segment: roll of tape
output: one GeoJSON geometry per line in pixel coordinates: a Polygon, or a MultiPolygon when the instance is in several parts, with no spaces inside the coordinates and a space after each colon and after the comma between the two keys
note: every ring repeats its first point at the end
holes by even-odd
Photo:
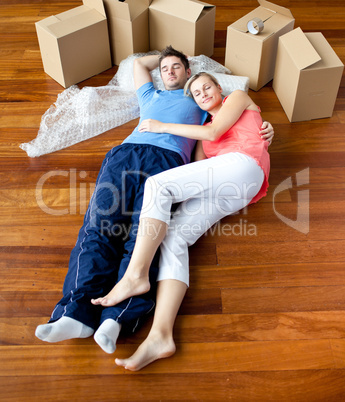
{"type": "Polygon", "coordinates": [[[247,27],[250,33],[255,35],[259,33],[264,29],[264,25],[263,21],[259,18],[256,18],[256,17],[247,22],[247,27]]]}

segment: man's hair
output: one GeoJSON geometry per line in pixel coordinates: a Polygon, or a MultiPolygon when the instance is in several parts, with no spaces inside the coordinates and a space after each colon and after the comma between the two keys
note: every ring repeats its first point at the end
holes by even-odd
{"type": "Polygon", "coordinates": [[[216,86],[219,86],[219,83],[217,79],[212,75],[208,73],[204,72],[199,72],[191,77],[186,83],[184,87],[184,94],[193,98],[193,97],[190,90],[192,84],[199,78],[203,76],[205,76],[209,78],[216,86]]]}
{"type": "Polygon", "coordinates": [[[188,70],[189,68],[189,62],[186,55],[181,52],[176,50],[170,45],[171,46],[168,46],[164,49],[161,52],[159,59],[159,69],[161,69],[161,64],[164,58],[173,56],[178,57],[181,61],[185,68],[185,70],[188,70]]]}

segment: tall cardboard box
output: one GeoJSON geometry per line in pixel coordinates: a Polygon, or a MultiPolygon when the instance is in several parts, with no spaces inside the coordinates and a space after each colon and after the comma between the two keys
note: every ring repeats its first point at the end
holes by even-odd
{"type": "Polygon", "coordinates": [[[108,21],[112,58],[113,64],[119,65],[122,60],[134,53],[145,52],[149,51],[149,9],[150,0],[127,0],[123,1],[115,0],[103,0],[108,21]]]}
{"type": "Polygon", "coordinates": [[[228,27],[227,32],[225,62],[225,66],[229,68],[233,74],[243,76],[249,77],[249,87],[253,90],[257,91],[273,79],[278,41],[280,36],[292,30],[294,26],[294,19],[290,10],[267,1],[261,0],[257,2],[261,5],[228,27]],[[264,25],[263,31],[255,35],[248,31],[247,23],[254,18],[258,18],[262,20],[264,25]]]}
{"type": "Polygon", "coordinates": [[[35,24],[44,68],[44,71],[65,88],[77,83],[108,69],[112,66],[111,61],[107,22],[103,5],[102,0],[83,0],[84,4],[80,6],[54,16],[51,16],[40,21],[35,24]]]}
{"type": "Polygon", "coordinates": [[[215,6],[196,0],[153,0],[149,9],[150,45],[150,50],[161,50],[170,44],[176,49],[190,56],[194,56],[202,54],[209,56],[213,55],[214,45],[215,11],[215,6]]]}
{"type": "Polygon", "coordinates": [[[309,33],[304,33],[299,27],[279,39],[276,67],[273,83],[273,88],[290,122],[302,121],[328,117],[332,116],[333,111],[342,76],[344,65],[324,37],[321,32],[309,33]]]}

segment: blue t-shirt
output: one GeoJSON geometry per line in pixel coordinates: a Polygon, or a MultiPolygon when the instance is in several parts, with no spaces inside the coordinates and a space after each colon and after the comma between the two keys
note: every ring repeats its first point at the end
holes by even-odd
{"type": "MultiPolygon", "coordinates": [[[[190,97],[184,96],[183,89],[173,90],[155,90],[152,82],[148,82],[141,86],[137,91],[137,95],[140,108],[140,119],[139,124],[146,119],[153,119],[168,123],[189,124],[199,125],[204,123],[207,113],[201,110],[190,97]]],[[[138,125],[132,133],[122,143],[148,144],[171,150],[180,154],[186,164],[190,161],[192,152],[196,141],[166,133],[138,132],[138,125]]]]}

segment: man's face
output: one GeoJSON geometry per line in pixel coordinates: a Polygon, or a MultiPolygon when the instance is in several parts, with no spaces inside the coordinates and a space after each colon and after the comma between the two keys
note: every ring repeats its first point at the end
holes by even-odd
{"type": "Polygon", "coordinates": [[[163,59],[161,63],[161,68],[160,72],[166,90],[170,90],[183,89],[184,86],[188,78],[190,77],[191,73],[190,69],[186,70],[183,64],[179,58],[175,56],[170,56],[163,59]]]}

